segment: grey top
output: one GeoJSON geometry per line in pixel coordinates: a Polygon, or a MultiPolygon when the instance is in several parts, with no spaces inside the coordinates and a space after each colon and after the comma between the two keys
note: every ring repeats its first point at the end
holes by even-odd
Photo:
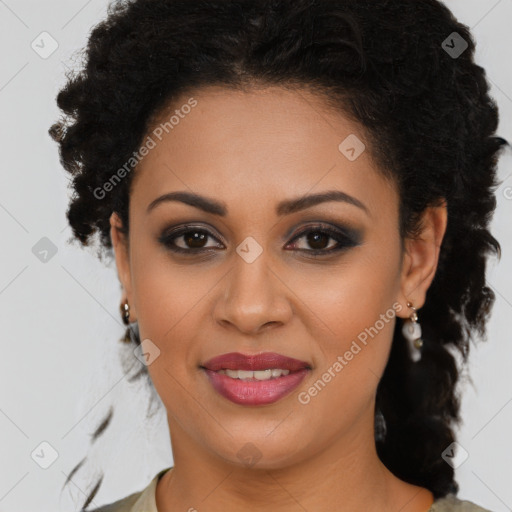
{"type": "MultiPolygon", "coordinates": [[[[155,496],[157,483],[160,477],[171,468],[165,468],[156,475],[145,489],[141,490],[113,503],[92,510],[89,512],[159,512],[156,506],[156,500],[155,496]]],[[[431,507],[427,512],[492,512],[469,501],[459,499],[454,495],[449,494],[446,497],[435,500],[431,507]]]]}

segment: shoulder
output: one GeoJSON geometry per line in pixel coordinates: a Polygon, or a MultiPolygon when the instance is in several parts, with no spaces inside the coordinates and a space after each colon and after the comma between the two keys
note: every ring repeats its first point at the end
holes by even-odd
{"type": "Polygon", "coordinates": [[[114,502],[89,511],[90,512],[130,512],[134,505],[140,497],[144,491],[140,491],[132,494],[114,502]]]}
{"type": "Polygon", "coordinates": [[[455,495],[449,493],[448,495],[435,501],[431,507],[428,512],[492,512],[472,502],[465,500],[458,499],[455,495]]]}
{"type": "Polygon", "coordinates": [[[168,467],[158,472],[147,486],[140,491],[131,494],[121,499],[109,504],[91,510],[86,512],[157,512],[155,494],[158,481],[168,470],[172,469],[172,467],[168,467]]]}

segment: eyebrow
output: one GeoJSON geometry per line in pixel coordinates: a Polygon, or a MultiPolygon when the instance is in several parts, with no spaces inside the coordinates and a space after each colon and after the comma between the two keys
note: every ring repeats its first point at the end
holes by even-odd
{"type": "MultiPolygon", "coordinates": [[[[369,215],[369,210],[361,201],[346,193],[338,190],[331,190],[324,192],[281,201],[276,208],[276,215],[282,216],[294,213],[314,206],[325,202],[334,201],[347,203],[355,206],[363,210],[369,215]]],[[[226,204],[213,199],[193,193],[181,191],[167,193],[158,197],[151,202],[147,209],[147,213],[153,210],[156,206],[165,202],[174,201],[184,203],[202,210],[208,213],[224,217],[228,214],[226,204]]]]}

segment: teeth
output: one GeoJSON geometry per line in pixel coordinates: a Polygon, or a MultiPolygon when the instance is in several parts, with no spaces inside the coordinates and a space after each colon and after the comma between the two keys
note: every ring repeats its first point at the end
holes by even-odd
{"type": "Polygon", "coordinates": [[[245,381],[250,380],[258,380],[260,381],[267,380],[290,374],[289,370],[283,369],[270,369],[255,371],[235,370],[223,369],[216,372],[220,374],[225,374],[231,378],[243,380],[245,381]]]}

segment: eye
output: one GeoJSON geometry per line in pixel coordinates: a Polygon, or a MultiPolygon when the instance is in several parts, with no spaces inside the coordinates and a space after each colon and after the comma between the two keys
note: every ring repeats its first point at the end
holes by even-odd
{"type": "Polygon", "coordinates": [[[186,253],[201,252],[205,249],[218,248],[224,247],[221,243],[212,245],[207,245],[206,242],[210,239],[217,240],[209,231],[191,226],[182,226],[182,227],[167,233],[165,233],[159,237],[159,241],[166,247],[175,252],[180,253],[186,253]]]}
{"type": "MultiPolygon", "coordinates": [[[[309,227],[293,237],[291,241],[286,247],[303,252],[310,256],[326,256],[359,245],[361,236],[358,232],[350,228],[340,229],[327,225],[321,225],[309,227]],[[297,242],[304,239],[303,243],[297,242]]],[[[211,249],[221,249],[226,247],[208,230],[192,226],[183,226],[163,233],[158,239],[165,247],[174,252],[189,255],[211,252],[211,249]],[[208,245],[209,239],[213,242],[208,245]]]]}
{"type": "Polygon", "coordinates": [[[310,227],[296,235],[292,240],[293,244],[292,249],[303,251],[309,255],[314,256],[328,255],[360,244],[359,237],[356,233],[345,233],[344,231],[324,225],[317,225],[319,226],[310,227]],[[296,241],[304,239],[302,247],[296,241]],[[307,246],[313,248],[308,250],[307,246]]]}

